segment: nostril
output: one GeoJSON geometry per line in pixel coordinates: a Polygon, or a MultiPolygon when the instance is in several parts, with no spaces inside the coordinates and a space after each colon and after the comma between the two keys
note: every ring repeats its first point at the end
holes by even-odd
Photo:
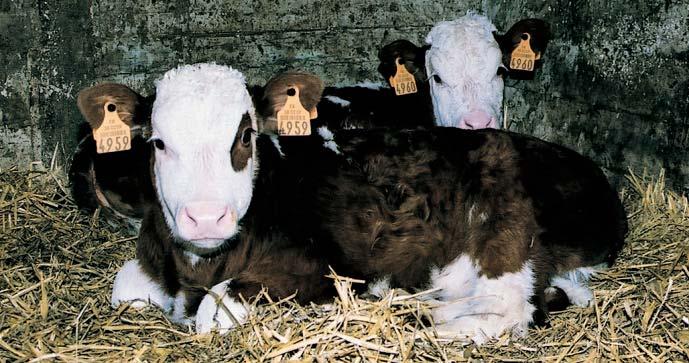
{"type": "Polygon", "coordinates": [[[188,219],[191,222],[195,225],[199,224],[198,223],[197,221],[192,215],[186,207],[184,210],[184,214],[188,219]]]}
{"type": "Polygon", "coordinates": [[[216,222],[217,224],[221,223],[226,216],[227,216],[227,212],[228,208],[226,206],[221,213],[219,217],[217,218],[216,222]]]}

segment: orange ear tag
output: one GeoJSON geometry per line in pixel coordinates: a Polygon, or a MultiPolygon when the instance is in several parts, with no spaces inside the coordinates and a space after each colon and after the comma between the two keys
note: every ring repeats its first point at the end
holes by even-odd
{"type": "Polygon", "coordinates": [[[414,76],[408,72],[404,64],[400,64],[400,59],[399,57],[395,59],[396,67],[396,74],[390,77],[389,81],[391,85],[395,91],[396,95],[399,96],[416,93],[417,92],[417,88],[414,76]]]}
{"type": "Polygon", "coordinates": [[[533,71],[536,60],[540,59],[540,54],[537,55],[532,49],[530,43],[530,39],[531,37],[529,33],[523,33],[520,43],[513,51],[511,54],[510,68],[514,70],[529,71],[533,71]],[[522,38],[526,36],[526,39],[522,38]]]}
{"type": "Polygon", "coordinates": [[[96,142],[97,148],[97,153],[101,154],[127,150],[131,149],[131,130],[129,126],[121,120],[117,111],[117,106],[113,103],[108,102],[104,106],[104,118],[101,124],[98,128],[93,130],[93,136],[96,142]]]}
{"type": "Polygon", "coordinates": [[[296,87],[291,87],[290,90],[294,90],[294,95],[290,95],[288,94],[286,103],[281,110],[277,112],[278,128],[278,134],[281,136],[307,136],[311,134],[311,128],[310,119],[317,117],[317,113],[315,109],[310,112],[303,107],[299,98],[299,89],[296,87]]]}

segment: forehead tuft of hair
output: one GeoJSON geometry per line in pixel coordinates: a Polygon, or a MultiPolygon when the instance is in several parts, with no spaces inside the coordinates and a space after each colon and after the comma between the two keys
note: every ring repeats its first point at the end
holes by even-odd
{"type": "Polygon", "coordinates": [[[492,68],[495,61],[495,70],[501,60],[501,52],[493,34],[497,29],[487,17],[471,12],[464,16],[452,21],[444,21],[437,24],[430,31],[425,42],[431,46],[426,55],[430,61],[429,66],[433,68],[444,67],[454,68],[458,66],[466,68],[470,71],[475,68],[484,68],[484,63],[489,63],[492,68]]]}
{"type": "Polygon", "coordinates": [[[201,63],[190,65],[184,65],[166,72],[160,80],[156,81],[156,98],[167,98],[171,96],[184,96],[195,95],[199,96],[208,95],[219,95],[231,98],[235,98],[239,95],[246,93],[246,86],[245,79],[242,73],[230,67],[211,63],[201,63]]]}
{"type": "Polygon", "coordinates": [[[481,40],[494,40],[493,32],[497,30],[493,23],[485,16],[470,12],[464,16],[452,21],[444,21],[437,24],[430,31],[426,39],[426,43],[439,48],[443,48],[452,47],[458,44],[467,44],[465,43],[481,40]]]}
{"type": "MultiPolygon", "coordinates": [[[[161,126],[162,122],[170,125],[167,129],[191,123],[201,126],[198,128],[216,127],[218,131],[225,126],[232,126],[240,121],[242,115],[248,112],[254,118],[253,104],[245,83],[245,79],[242,73],[230,67],[211,63],[201,63],[190,65],[184,65],[168,71],[156,83],[156,98],[153,109],[152,122],[155,129],[161,126]]],[[[210,129],[203,131],[209,133],[210,129]]],[[[235,132],[231,130],[222,132],[235,132]]]]}

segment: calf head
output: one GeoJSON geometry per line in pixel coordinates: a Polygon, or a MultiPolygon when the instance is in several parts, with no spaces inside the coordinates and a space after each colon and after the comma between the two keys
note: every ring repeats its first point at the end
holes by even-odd
{"type": "Polygon", "coordinates": [[[427,46],[419,47],[406,40],[398,40],[382,48],[379,54],[380,63],[378,70],[386,80],[395,72],[395,59],[400,58],[409,72],[415,75],[418,89],[430,94],[428,102],[432,102],[436,125],[451,126],[467,129],[497,128],[500,119],[504,87],[503,76],[508,73],[503,63],[508,64],[512,52],[519,43],[524,32],[528,31],[531,36],[531,43],[533,50],[540,54],[544,53],[548,37],[548,28],[545,22],[535,19],[528,19],[518,22],[505,35],[498,35],[494,25],[484,16],[470,13],[456,20],[440,22],[432,28],[426,39],[427,46]]]}
{"type": "Polygon", "coordinates": [[[156,84],[156,99],[153,105],[151,121],[153,152],[153,174],[156,193],[166,221],[174,237],[193,248],[199,253],[214,250],[238,232],[238,222],[246,213],[252,197],[252,186],[257,166],[255,142],[255,131],[258,127],[253,105],[242,74],[231,68],[213,64],[186,65],[169,71],[156,84]]]}
{"type": "MultiPolygon", "coordinates": [[[[315,108],[321,96],[323,84],[317,77],[303,73],[290,72],[275,77],[266,85],[265,90],[255,101],[262,117],[256,115],[255,108],[241,73],[231,68],[213,64],[199,64],[179,67],[168,72],[156,84],[156,96],[150,113],[150,135],[148,148],[145,153],[138,149],[130,157],[148,157],[146,170],[148,183],[153,185],[153,202],[158,205],[175,240],[197,254],[208,254],[220,247],[238,232],[240,219],[247,213],[253,194],[253,186],[258,170],[256,143],[257,130],[270,134],[277,133],[276,113],[284,106],[291,89],[299,88],[301,103],[309,110],[315,108]]],[[[104,103],[115,100],[122,119],[128,123],[127,111],[136,109],[142,98],[123,85],[107,84],[84,90],[79,99],[79,106],[84,116],[92,126],[99,126],[104,103]]]]}

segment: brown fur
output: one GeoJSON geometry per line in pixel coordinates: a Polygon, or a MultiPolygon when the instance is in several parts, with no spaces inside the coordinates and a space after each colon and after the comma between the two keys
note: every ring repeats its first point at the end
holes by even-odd
{"type": "Polygon", "coordinates": [[[250,143],[248,146],[242,144],[241,140],[244,134],[251,125],[251,119],[248,113],[243,116],[234,139],[231,151],[231,160],[232,166],[235,171],[240,171],[245,168],[252,153],[252,147],[250,143]]]}

